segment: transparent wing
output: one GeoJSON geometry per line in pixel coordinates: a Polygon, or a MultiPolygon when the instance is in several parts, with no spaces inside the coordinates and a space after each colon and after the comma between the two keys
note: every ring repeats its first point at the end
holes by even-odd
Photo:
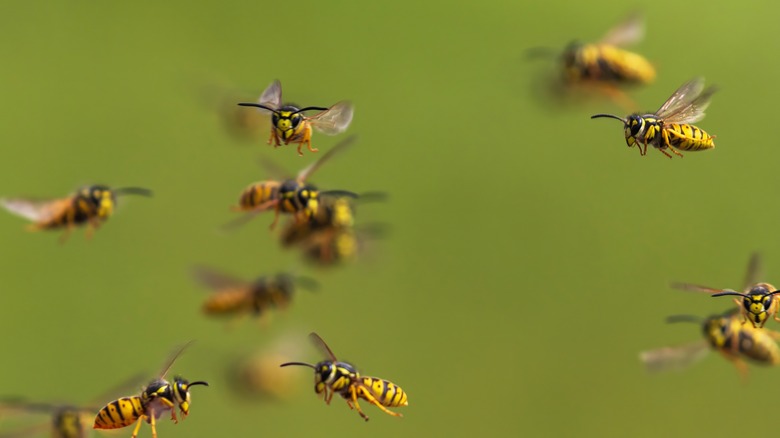
{"type": "Polygon", "coordinates": [[[747,268],[744,280],[743,286],[743,290],[747,290],[751,286],[759,282],[759,278],[761,277],[762,273],[762,262],[760,254],[754,251],[751,255],[747,268]]]}
{"type": "Polygon", "coordinates": [[[353,115],[353,105],[348,101],[341,101],[332,106],[327,110],[319,113],[307,119],[315,129],[325,134],[330,135],[338,134],[346,130],[352,121],[353,115]]]}
{"type": "Polygon", "coordinates": [[[703,91],[704,83],[704,78],[695,78],[679,87],[655,114],[667,123],[694,123],[701,120],[705,116],[704,112],[709,105],[712,96],[717,88],[711,87],[703,91]]]}
{"type": "Polygon", "coordinates": [[[83,408],[83,410],[94,413],[100,410],[100,404],[106,400],[113,400],[128,394],[137,394],[140,388],[148,378],[147,373],[137,373],[124,381],[105,391],[90,401],[89,405],[99,405],[96,407],[92,406],[83,408]]]}
{"type": "MultiPolygon", "coordinates": [[[[275,80],[266,88],[258,99],[257,103],[276,109],[281,105],[281,99],[282,93],[281,84],[279,80],[275,80]]],[[[261,108],[257,109],[262,112],[268,113],[268,111],[261,108]]]]}
{"type": "Polygon", "coordinates": [[[18,412],[41,413],[51,413],[61,408],[63,406],[54,403],[40,402],[29,402],[20,397],[9,397],[5,398],[0,398],[0,412],[18,412]]]}
{"type": "Polygon", "coordinates": [[[39,424],[18,430],[13,432],[5,433],[0,434],[0,438],[21,438],[31,436],[36,436],[42,434],[46,430],[52,428],[51,421],[45,423],[39,424]]]}
{"type": "Polygon", "coordinates": [[[730,289],[720,289],[699,285],[687,283],[676,282],[669,285],[673,288],[686,291],[701,292],[712,294],[726,292],[731,292],[738,293],[730,289]]]}
{"type": "Polygon", "coordinates": [[[627,46],[638,42],[643,39],[645,30],[644,25],[644,19],[640,13],[632,13],[611,29],[607,33],[599,42],[599,44],[617,46],[627,46]]]}
{"type": "Polygon", "coordinates": [[[0,200],[0,205],[13,214],[35,222],[39,222],[46,221],[60,214],[63,210],[68,208],[72,200],[71,198],[52,200],[36,200],[16,198],[5,198],[0,200]]]}
{"type": "Polygon", "coordinates": [[[654,350],[644,351],[639,354],[640,361],[644,364],[647,372],[659,372],[685,369],[705,357],[709,351],[709,345],[703,340],[694,343],[673,347],[666,347],[654,350]]]}
{"type": "Polygon", "coordinates": [[[160,379],[164,379],[167,374],[174,363],[178,358],[195,340],[190,340],[176,351],[166,362],[164,366],[162,367],[161,371],[158,375],[160,379]]]}
{"type": "Polygon", "coordinates": [[[322,338],[316,333],[313,332],[309,334],[309,337],[317,349],[318,348],[330,360],[334,361],[338,361],[338,360],[331,350],[322,338]]]}
{"type": "Polygon", "coordinates": [[[198,282],[207,287],[213,289],[221,289],[245,285],[247,284],[247,282],[214,269],[203,266],[196,266],[191,269],[193,278],[198,282]]]}
{"type": "Polygon", "coordinates": [[[296,178],[297,182],[304,182],[317,170],[326,162],[334,156],[344,150],[353,143],[357,137],[353,135],[343,140],[333,147],[316,161],[299,172],[296,178]]]}

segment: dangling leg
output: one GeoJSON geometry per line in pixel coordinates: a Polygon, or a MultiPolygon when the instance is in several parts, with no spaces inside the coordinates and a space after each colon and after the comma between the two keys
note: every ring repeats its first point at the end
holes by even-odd
{"type": "Polygon", "coordinates": [[[361,397],[370,403],[376,406],[386,413],[398,417],[402,417],[402,414],[394,412],[389,410],[384,406],[370,393],[366,390],[361,388],[361,397]]]}
{"type": "Polygon", "coordinates": [[[326,386],[326,393],[324,398],[327,405],[328,404],[329,405],[330,404],[334,393],[333,390],[329,389],[326,386]]]}
{"type": "MultiPolygon", "coordinates": [[[[359,414],[365,421],[369,421],[369,417],[365,414],[363,412],[359,405],[357,398],[357,390],[355,385],[354,384],[350,387],[351,399],[353,404],[354,402],[354,407],[355,407],[359,414]]],[[[352,404],[347,400],[348,405],[352,408],[352,404]]]]}
{"type": "Polygon", "coordinates": [[[273,222],[270,224],[269,229],[272,230],[274,229],[278,221],[280,213],[280,210],[277,203],[277,207],[275,209],[275,214],[273,222]]]}
{"type": "Polygon", "coordinates": [[[131,436],[131,438],[136,438],[140,429],[142,423],[146,417],[147,416],[142,416],[137,420],[136,425],[131,436]]]}
{"type": "Polygon", "coordinates": [[[156,416],[152,411],[150,418],[150,424],[152,431],[152,438],[157,438],[156,425],[156,416]]]}

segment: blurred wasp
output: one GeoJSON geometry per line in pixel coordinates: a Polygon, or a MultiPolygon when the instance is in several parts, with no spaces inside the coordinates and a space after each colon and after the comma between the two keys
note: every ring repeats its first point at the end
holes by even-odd
{"type": "MultiPolygon", "coordinates": [[[[644,22],[640,14],[632,14],[608,31],[602,39],[595,43],[572,42],[565,48],[561,57],[562,63],[562,81],[567,87],[582,86],[587,89],[597,89],[614,98],[629,101],[616,86],[646,84],[654,81],[656,73],[652,64],[640,55],[620,48],[639,42],[644,37],[644,22]]],[[[534,48],[527,53],[531,56],[558,54],[554,50],[543,48],[534,48]]],[[[634,107],[630,101],[628,106],[634,107]]]]}
{"type": "Polygon", "coordinates": [[[319,286],[318,282],[312,278],[301,276],[296,276],[286,273],[280,273],[274,276],[262,276],[251,282],[241,280],[209,268],[200,266],[193,269],[193,273],[197,281],[214,290],[210,297],[204,303],[203,310],[206,314],[215,316],[224,315],[247,314],[258,316],[272,306],[285,309],[290,303],[296,284],[310,290],[317,290],[319,286]]]}
{"type": "Polygon", "coordinates": [[[742,300],[734,299],[743,316],[743,324],[749,319],[754,327],[763,328],[770,316],[776,321],[780,322],[778,315],[780,308],[780,297],[776,294],[780,293],[772,284],[757,281],[760,274],[761,259],[758,254],[754,252],[749,262],[743,287],[744,294],[730,289],[718,289],[705,286],[683,283],[672,283],[673,287],[684,290],[710,293],[712,297],[729,296],[740,296],[742,300]]]}
{"type": "MultiPolygon", "coordinates": [[[[280,212],[294,214],[297,221],[305,221],[317,212],[321,196],[345,196],[358,197],[354,193],[340,190],[320,191],[313,185],[305,182],[308,178],[328,160],[354,142],[354,137],[349,137],[335,146],[316,161],[299,172],[295,179],[277,180],[267,180],[251,184],[241,193],[238,206],[232,207],[234,211],[246,212],[247,215],[227,224],[225,228],[232,228],[242,225],[259,213],[273,209],[275,213],[274,221],[269,225],[272,230],[276,225],[280,212]]],[[[272,167],[269,162],[263,162],[268,167],[272,167]]],[[[273,168],[272,173],[278,173],[278,169],[273,168]]]]}
{"type": "Polygon", "coordinates": [[[294,365],[310,367],[315,370],[315,393],[324,395],[325,402],[329,405],[334,393],[338,393],[344,398],[351,409],[356,408],[361,417],[368,421],[369,417],[362,412],[358,402],[358,398],[363,399],[379,408],[386,413],[400,418],[401,414],[391,411],[385,407],[399,407],[408,405],[407,395],[401,388],[389,381],[373,377],[361,376],[353,365],[339,361],[324,341],[315,333],[310,333],[310,338],[314,343],[329,358],[314,365],[302,362],[289,362],[279,365],[283,367],[294,365]]]}
{"type": "Polygon", "coordinates": [[[236,101],[246,100],[251,94],[238,90],[233,86],[212,84],[208,86],[201,87],[200,95],[204,106],[218,117],[223,129],[236,141],[253,143],[259,140],[269,128],[270,120],[258,111],[249,111],[235,105],[236,101]]]}
{"type": "Polygon", "coordinates": [[[34,231],[46,229],[56,229],[65,228],[65,233],[60,240],[65,240],[74,226],[87,224],[87,238],[112,214],[116,205],[116,196],[131,195],[151,196],[152,192],[146,188],[130,187],[111,190],[108,186],[94,185],[82,189],[68,197],[60,199],[39,201],[27,199],[15,198],[0,199],[0,204],[11,213],[28,219],[34,222],[27,229],[34,231]]]}
{"type": "Polygon", "coordinates": [[[208,382],[202,381],[190,382],[179,376],[174,377],[173,384],[164,379],[166,375],[176,360],[192,341],[190,341],[178,350],[167,362],[157,378],[153,380],[144,388],[139,396],[123,397],[109,403],[99,410],[94,420],[94,429],[114,429],[123,428],[136,423],[131,438],[137,437],[143,419],[150,424],[153,438],[157,438],[156,421],[165,411],[170,411],[173,422],[178,423],[175,408],[179,408],[183,420],[188,415],[191,401],[189,390],[191,386],[201,385],[208,386],[208,382]]]}
{"type": "Polygon", "coordinates": [[[677,150],[694,151],[714,148],[714,136],[710,136],[706,132],[691,124],[703,119],[705,109],[709,106],[711,98],[717,88],[711,87],[704,89],[704,79],[696,78],[679,87],[672,95],[656,112],[642,115],[636,113],[629,115],[624,119],[610,114],[601,114],[593,115],[590,119],[601,118],[611,118],[619,120],[624,123],[624,130],[627,146],[632,147],[637,144],[641,156],[646,154],[648,145],[651,145],[671,159],[673,157],[665,150],[668,149],[680,157],[684,156],[677,150]]]}
{"type": "MultiPolygon", "coordinates": [[[[64,404],[29,402],[17,398],[0,400],[0,412],[11,411],[9,412],[43,413],[51,415],[52,421],[7,434],[0,434],[0,438],[21,437],[40,433],[46,429],[50,429],[50,436],[54,438],[87,438],[89,429],[85,427],[97,407],[82,407],[64,404]]],[[[101,396],[98,400],[102,399],[130,386],[137,384],[140,380],[140,376],[135,376],[108,393],[101,396]]]]}
{"type": "Polygon", "coordinates": [[[280,81],[275,80],[264,91],[256,103],[241,103],[237,105],[244,106],[257,107],[264,111],[271,112],[272,129],[268,144],[274,141],[274,147],[280,147],[282,141],[286,146],[290,143],[298,143],[297,151],[299,155],[303,156],[302,148],[305,144],[312,153],[319,150],[311,147],[312,127],[327,135],[336,135],[346,130],[352,120],[353,114],[353,108],[350,102],[344,101],[339,102],[328,108],[314,106],[299,108],[291,104],[281,105],[282,90],[280,81]],[[302,113],[312,110],[321,111],[310,117],[306,117],[302,113]]]}
{"type": "Polygon", "coordinates": [[[686,367],[704,357],[709,347],[720,352],[723,356],[734,364],[744,379],[748,374],[747,364],[741,359],[746,358],[757,364],[768,365],[780,365],[780,346],[776,343],[780,337],[780,333],[767,329],[758,329],[747,325],[743,325],[736,309],[732,309],[722,314],[703,318],[687,315],[679,315],[667,317],[667,322],[673,323],[680,322],[691,322],[701,324],[705,340],[698,342],[680,346],[663,348],[640,353],[640,359],[649,371],[660,371],[686,367]]]}
{"type": "Polygon", "coordinates": [[[294,395],[299,389],[295,383],[295,376],[279,367],[280,363],[291,360],[294,356],[299,355],[300,343],[293,343],[285,338],[276,340],[275,345],[241,357],[235,357],[230,360],[227,370],[227,379],[233,393],[246,399],[265,401],[287,399],[294,395]]]}
{"type": "MultiPolygon", "coordinates": [[[[381,235],[384,229],[381,224],[372,224],[368,226],[355,226],[355,220],[354,199],[347,197],[328,197],[323,199],[317,213],[307,221],[288,221],[281,233],[281,242],[283,247],[289,247],[295,245],[303,247],[304,255],[306,259],[320,265],[327,266],[353,258],[360,252],[364,245],[367,237],[381,235]]],[[[386,194],[378,192],[360,194],[358,200],[362,202],[386,199],[386,194]]]]}

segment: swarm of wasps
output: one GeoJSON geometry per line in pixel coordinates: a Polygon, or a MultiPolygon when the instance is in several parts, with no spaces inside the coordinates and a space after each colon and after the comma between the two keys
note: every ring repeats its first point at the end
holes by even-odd
{"type": "Polygon", "coordinates": [[[714,297],[732,296],[737,307],[705,318],[691,315],[675,315],[667,318],[668,323],[691,322],[701,325],[704,340],[698,342],[672,347],[667,347],[640,353],[640,358],[650,372],[684,368],[701,359],[711,349],[717,351],[735,365],[743,379],[747,378],[748,370],[746,361],[771,366],[780,364],[780,332],[764,327],[770,318],[780,323],[778,312],[780,308],[780,292],[772,284],[759,281],[761,273],[761,260],[758,254],[754,253],[750,260],[741,292],[730,289],[721,289],[689,283],[672,283],[672,287],[681,290],[706,293],[714,297]]]}
{"type": "MultiPolygon", "coordinates": [[[[240,195],[238,203],[232,208],[242,216],[224,226],[228,230],[244,224],[262,212],[273,211],[275,216],[269,227],[274,230],[281,215],[290,216],[280,231],[281,246],[301,248],[304,258],[321,266],[330,266],[355,258],[372,232],[355,225],[355,206],[357,202],[386,199],[384,193],[372,192],[359,194],[345,190],[320,190],[307,180],[325,163],[348,148],[355,140],[354,135],[342,141],[292,177],[286,176],[269,160],[262,163],[274,178],[250,184],[240,195]]],[[[167,375],[191,341],[171,355],[158,374],[134,395],[116,398],[100,408],[97,403],[127,389],[127,383],[85,406],[32,402],[19,398],[0,398],[0,413],[46,413],[53,421],[0,436],[26,436],[48,428],[52,436],[64,438],[86,438],[90,420],[94,429],[118,429],[135,425],[131,437],[136,438],[144,421],[150,425],[153,438],[157,438],[157,423],[165,413],[176,423],[189,415],[192,387],[210,385],[205,381],[189,381],[179,375],[168,381],[167,375]]],[[[311,277],[284,272],[262,276],[250,281],[241,279],[207,266],[197,266],[192,269],[194,279],[211,291],[202,306],[203,313],[211,317],[266,316],[270,309],[283,309],[289,306],[296,287],[314,291],[319,290],[319,282],[311,277]]],[[[29,230],[65,230],[59,241],[64,242],[75,227],[86,227],[87,239],[115,212],[118,198],[128,195],[152,196],[151,190],[138,187],[111,188],[104,185],[90,185],[60,199],[4,198],[0,203],[7,211],[32,221],[29,230]]],[[[352,120],[353,108],[349,101],[341,101],[329,107],[301,107],[281,103],[281,84],[277,79],[262,93],[257,103],[238,103],[238,107],[253,107],[271,121],[271,135],[268,142],[276,148],[293,143],[302,157],[304,146],[313,154],[319,151],[311,145],[313,130],[333,136],[346,130],[352,120]],[[318,111],[309,117],[303,113],[318,111]]],[[[388,380],[360,375],[353,365],[338,360],[320,337],[313,332],[310,337],[327,358],[315,365],[277,360],[276,370],[291,365],[304,365],[315,369],[315,392],[330,402],[336,392],[365,420],[369,419],[358,404],[361,399],[394,416],[402,415],[389,409],[408,405],[406,392],[388,380]]],[[[269,392],[273,387],[267,380],[269,363],[263,361],[258,380],[257,366],[243,367],[244,383],[269,392]]]]}

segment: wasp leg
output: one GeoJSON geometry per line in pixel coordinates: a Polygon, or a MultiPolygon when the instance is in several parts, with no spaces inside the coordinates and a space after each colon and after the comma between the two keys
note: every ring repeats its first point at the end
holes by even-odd
{"type": "Polygon", "coordinates": [[[271,135],[268,140],[267,144],[271,145],[272,143],[272,139],[274,142],[274,147],[280,147],[281,145],[279,137],[277,132],[275,128],[271,128],[271,135]]]}
{"type": "Polygon", "coordinates": [[[145,418],[143,415],[139,417],[136,423],[136,425],[131,436],[131,438],[136,438],[138,434],[142,423],[145,418]]]}
{"type": "MultiPolygon", "coordinates": [[[[359,405],[357,398],[357,390],[354,385],[350,387],[351,400],[359,414],[365,421],[369,421],[369,417],[365,414],[363,412],[359,405]]],[[[347,403],[352,409],[352,405],[349,399],[347,399],[347,403]]]]}
{"type": "Polygon", "coordinates": [[[386,413],[398,417],[402,417],[402,414],[391,411],[381,404],[374,396],[364,389],[362,389],[361,394],[363,399],[376,406],[386,413]]]}
{"type": "Polygon", "coordinates": [[[272,230],[274,229],[278,221],[280,213],[280,208],[279,210],[278,205],[277,203],[277,208],[275,208],[275,214],[273,222],[270,224],[269,229],[272,230]]]}
{"type": "Polygon", "coordinates": [[[628,97],[628,95],[616,87],[612,85],[606,84],[600,84],[601,92],[606,95],[625,111],[625,112],[630,113],[637,111],[638,107],[634,101],[628,97]]]}
{"type": "Polygon", "coordinates": [[[156,416],[153,412],[150,417],[150,424],[152,431],[152,438],[157,438],[156,423],[156,416]]]}
{"type": "Polygon", "coordinates": [[[684,139],[693,140],[693,139],[689,137],[683,136],[674,131],[671,131],[667,129],[662,129],[662,136],[665,143],[675,154],[682,158],[684,156],[680,152],[674,149],[671,145],[669,136],[672,135],[676,137],[684,139]]]}
{"type": "Polygon", "coordinates": [[[332,399],[334,393],[332,389],[330,390],[326,388],[326,393],[324,399],[327,405],[328,404],[329,405],[332,399]]]}

